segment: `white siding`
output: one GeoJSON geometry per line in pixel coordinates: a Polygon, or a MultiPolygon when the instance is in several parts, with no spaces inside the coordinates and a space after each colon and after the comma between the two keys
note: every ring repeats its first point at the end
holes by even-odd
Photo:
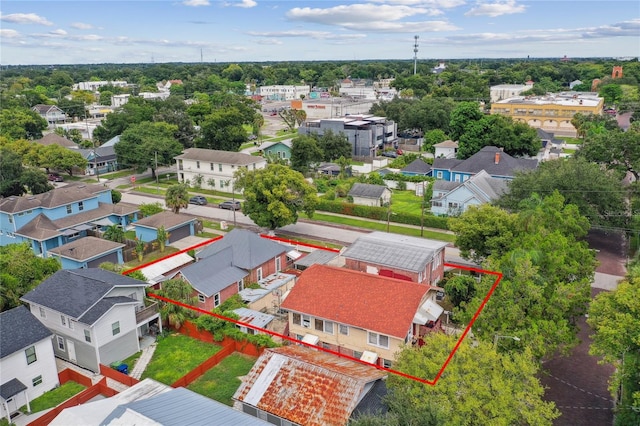
{"type": "Polygon", "coordinates": [[[94,326],[96,341],[96,345],[103,346],[129,332],[136,329],[135,309],[133,305],[119,305],[114,307],[103,316],[94,326]],[[114,336],[112,332],[112,324],[118,320],[120,327],[120,333],[114,336]]]}

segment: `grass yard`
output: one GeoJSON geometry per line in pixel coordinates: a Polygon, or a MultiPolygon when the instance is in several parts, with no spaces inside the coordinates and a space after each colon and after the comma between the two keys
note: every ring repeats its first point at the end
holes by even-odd
{"type": "Polygon", "coordinates": [[[174,247],[169,246],[165,246],[164,252],[161,252],[158,250],[153,251],[144,255],[142,263],[136,259],[126,263],[125,265],[125,269],[130,269],[150,262],[154,260],[162,258],[179,251],[179,249],[174,247]]]}
{"type": "MultiPolygon", "coordinates": [[[[387,224],[383,222],[370,221],[356,218],[328,215],[315,212],[313,215],[313,220],[328,222],[381,231],[387,231],[387,224]]],[[[456,235],[424,229],[423,236],[422,237],[447,242],[455,242],[455,236],[456,235]]],[[[394,233],[406,235],[416,236],[420,237],[420,229],[408,227],[400,225],[394,225],[392,221],[389,227],[389,231],[394,233]]]]}
{"type": "MultiPolygon", "coordinates": [[[[288,235],[275,233],[277,237],[285,239],[314,245],[322,247],[341,249],[344,246],[337,244],[329,243],[322,241],[315,240],[306,238],[292,237],[288,235]]],[[[315,213],[314,216],[315,218],[315,213]]]]}
{"type": "Polygon", "coordinates": [[[235,392],[241,383],[239,377],[247,374],[255,363],[256,359],[242,354],[234,353],[224,359],[217,365],[208,371],[202,376],[188,386],[188,389],[215,400],[230,406],[233,404],[232,397],[235,392]]]}
{"type": "MultiPolygon", "coordinates": [[[[75,382],[69,381],[55,389],[47,392],[30,402],[30,408],[33,413],[55,407],[70,398],[83,391],[86,387],[75,382]]],[[[27,408],[26,405],[19,410],[26,414],[27,408]]]]}
{"type": "Polygon", "coordinates": [[[417,215],[421,215],[421,197],[415,195],[415,191],[403,191],[393,190],[392,195],[391,208],[392,212],[401,213],[405,213],[417,215]]]}
{"type": "Polygon", "coordinates": [[[170,385],[210,357],[219,351],[222,347],[204,342],[179,334],[175,333],[158,339],[157,346],[151,361],[142,375],[141,380],[147,378],[151,378],[160,382],[170,385]]]}
{"type": "Polygon", "coordinates": [[[108,173],[100,174],[100,178],[103,179],[116,179],[120,178],[127,177],[135,173],[135,171],[131,169],[127,169],[129,170],[124,170],[113,172],[108,173]]]}

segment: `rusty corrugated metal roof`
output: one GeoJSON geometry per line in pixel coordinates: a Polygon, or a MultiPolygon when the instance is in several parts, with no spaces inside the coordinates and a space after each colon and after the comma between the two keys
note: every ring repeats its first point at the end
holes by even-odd
{"type": "Polygon", "coordinates": [[[234,399],[256,407],[277,416],[302,425],[345,425],[363,395],[366,384],[383,378],[386,373],[369,366],[333,355],[299,346],[294,345],[265,350],[236,392],[234,399]]]}

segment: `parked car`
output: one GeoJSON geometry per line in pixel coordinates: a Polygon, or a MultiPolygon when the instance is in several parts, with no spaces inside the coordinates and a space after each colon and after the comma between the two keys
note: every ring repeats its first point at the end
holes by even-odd
{"type": "Polygon", "coordinates": [[[49,181],[58,182],[63,182],[64,180],[62,176],[61,176],[57,173],[52,173],[48,174],[48,179],[49,181]]]}
{"type": "Polygon", "coordinates": [[[222,209],[235,210],[239,210],[241,209],[241,205],[240,201],[232,201],[228,200],[219,204],[218,207],[222,209]]]}
{"type": "Polygon", "coordinates": [[[396,151],[397,155],[403,155],[403,150],[401,149],[397,149],[396,151]]]}
{"type": "Polygon", "coordinates": [[[189,199],[189,203],[191,204],[200,205],[206,205],[207,203],[207,199],[203,196],[194,196],[189,199]]]}
{"type": "Polygon", "coordinates": [[[382,153],[382,157],[383,156],[391,158],[397,158],[397,153],[394,151],[385,151],[382,153]]]}

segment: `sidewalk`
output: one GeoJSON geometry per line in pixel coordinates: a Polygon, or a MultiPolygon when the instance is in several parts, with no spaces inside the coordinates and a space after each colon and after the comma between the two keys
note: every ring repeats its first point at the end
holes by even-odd
{"type": "Polygon", "coordinates": [[[130,376],[136,379],[140,379],[144,371],[151,360],[156,348],[157,343],[153,343],[148,347],[142,350],[142,354],[135,364],[130,374],[130,376]]]}

